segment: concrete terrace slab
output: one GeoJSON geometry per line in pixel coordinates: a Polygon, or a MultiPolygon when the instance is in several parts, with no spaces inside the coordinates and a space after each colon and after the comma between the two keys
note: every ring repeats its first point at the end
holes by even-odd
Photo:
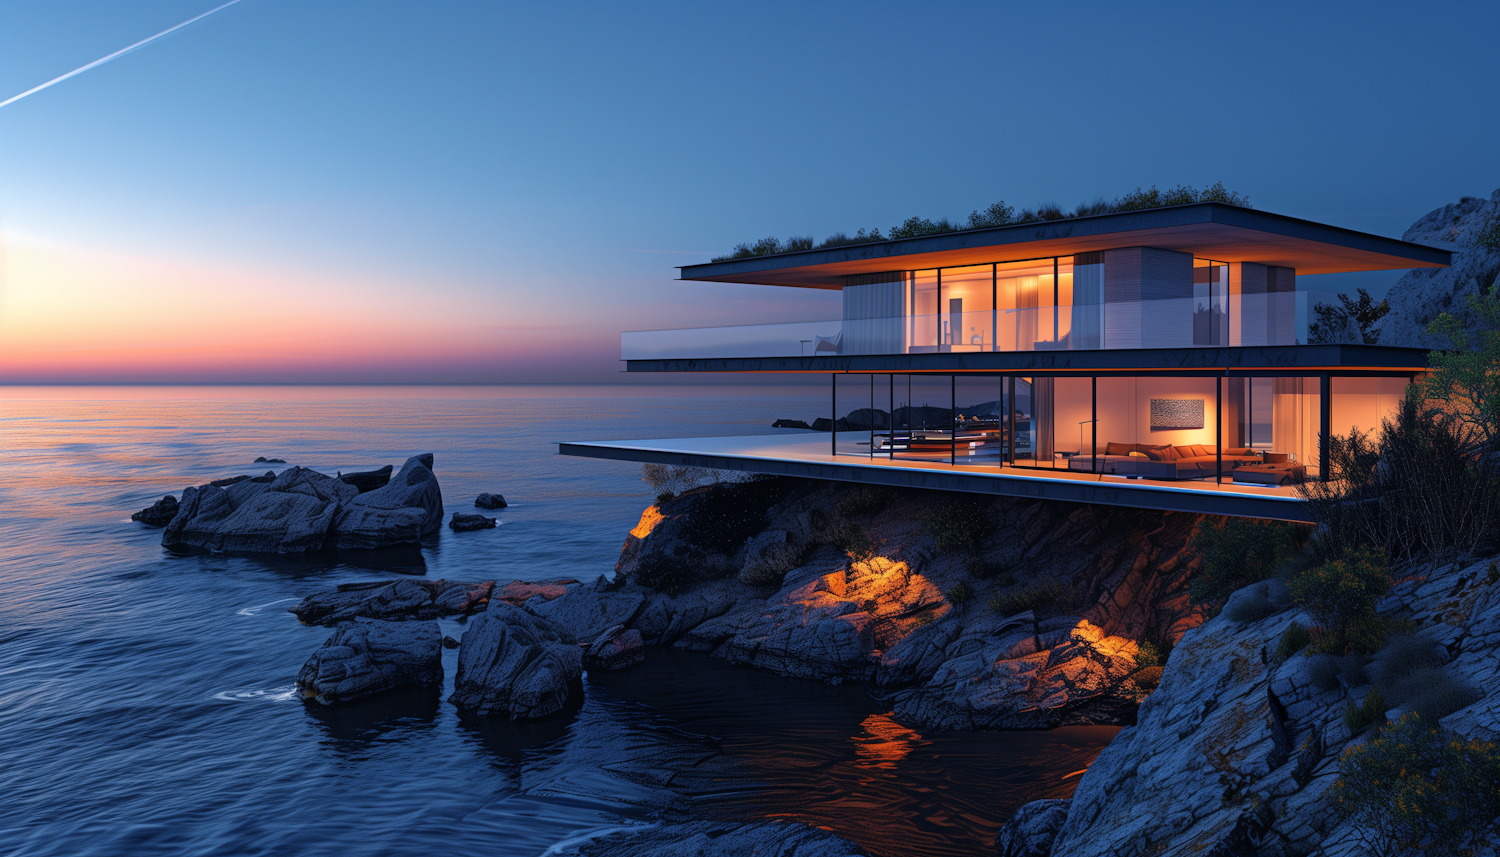
{"type": "Polygon", "coordinates": [[[817,479],[1162,510],[1310,522],[1307,506],[1291,488],[1194,481],[1156,481],[1095,474],[1007,467],[995,463],[954,465],[944,461],[906,460],[830,453],[830,436],[821,432],[769,436],[653,439],[559,443],[559,454],[590,458],[658,463],[817,479]]]}

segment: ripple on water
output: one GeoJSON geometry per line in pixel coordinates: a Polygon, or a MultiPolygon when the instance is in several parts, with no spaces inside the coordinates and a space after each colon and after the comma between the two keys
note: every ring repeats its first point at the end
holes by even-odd
{"type": "Polygon", "coordinates": [[[275,703],[292,701],[298,698],[295,685],[284,686],[285,687],[252,689],[238,689],[212,694],[211,698],[215,700],[233,702],[270,702],[275,703]]]}

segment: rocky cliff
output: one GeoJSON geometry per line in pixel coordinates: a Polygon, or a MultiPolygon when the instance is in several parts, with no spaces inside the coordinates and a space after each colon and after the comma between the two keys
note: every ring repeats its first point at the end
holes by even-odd
{"type": "MultiPolygon", "coordinates": [[[[1343,714],[1350,704],[1360,704],[1371,691],[1378,668],[1332,670],[1327,659],[1304,652],[1277,658],[1278,643],[1292,623],[1313,624],[1272,582],[1238,592],[1222,614],[1184,636],[1171,655],[1159,687],[1140,707],[1138,725],[1121,731],[1083,776],[1070,803],[1049,802],[1021,812],[1002,835],[1002,845],[1043,842],[1043,848],[1023,852],[1045,856],[1048,838],[1052,857],[1213,854],[1354,857],[1368,853],[1367,845],[1337,819],[1330,795],[1346,748],[1371,736],[1352,734],[1343,714]],[[1236,602],[1249,597],[1269,604],[1270,615],[1248,622],[1235,621],[1236,602]]],[[[1429,642],[1442,672],[1469,686],[1474,701],[1439,721],[1460,736],[1493,741],[1500,736],[1500,587],[1486,562],[1423,573],[1399,585],[1378,609],[1386,618],[1411,620],[1418,638],[1429,642]]],[[[1385,712],[1393,720],[1415,703],[1385,712]]]]}
{"type": "Polygon", "coordinates": [[[1461,310],[1467,297],[1493,288],[1500,273],[1500,249],[1479,244],[1476,240],[1500,219],[1500,190],[1496,190],[1489,199],[1470,197],[1431,212],[1414,223],[1402,236],[1403,240],[1449,250],[1454,253],[1451,267],[1438,269],[1416,269],[1405,274],[1392,286],[1387,298],[1391,311],[1375,326],[1379,344],[1428,348],[1441,347],[1447,344],[1427,335],[1426,328],[1442,312],[1456,313],[1461,310]]]}
{"type": "Polygon", "coordinates": [[[1202,620],[1187,600],[1188,542],[1203,516],[1034,501],[984,498],[778,478],[700,490],[648,508],[624,545],[615,580],[572,586],[564,596],[525,605],[584,642],[613,627],[638,630],[646,645],[702,649],[734,663],[827,682],[866,682],[891,699],[898,717],[914,725],[942,728],[1049,728],[1063,724],[1127,724],[1161,672],[1140,654],[1142,640],[1162,649],[1202,620]]]}

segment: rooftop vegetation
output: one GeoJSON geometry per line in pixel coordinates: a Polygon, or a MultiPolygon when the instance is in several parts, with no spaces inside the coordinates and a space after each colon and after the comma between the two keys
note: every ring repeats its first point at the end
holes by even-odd
{"type": "Polygon", "coordinates": [[[1183,185],[1163,191],[1154,186],[1147,190],[1138,189],[1109,201],[1102,196],[1068,211],[1053,202],[1018,211],[1004,201],[994,203],[985,209],[973,211],[965,221],[952,221],[945,217],[936,221],[914,216],[884,233],[878,228],[868,231],[861,229],[852,236],[837,231],[819,243],[811,236],[794,236],[784,240],[768,237],[752,243],[740,243],[729,254],[713,258],[715,262],[792,252],[1005,226],[1149,209],[1203,202],[1216,202],[1250,208],[1249,198],[1226,188],[1219,182],[1200,190],[1183,185]]]}

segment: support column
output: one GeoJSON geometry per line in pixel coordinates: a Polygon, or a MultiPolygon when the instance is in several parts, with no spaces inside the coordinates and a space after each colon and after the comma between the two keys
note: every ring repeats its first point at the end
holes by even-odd
{"type": "Polygon", "coordinates": [[[831,445],[831,455],[836,456],[837,452],[836,441],[837,432],[836,423],[837,418],[836,389],[836,374],[830,373],[831,389],[831,419],[830,423],[831,445]]]}
{"type": "Polygon", "coordinates": [[[950,465],[956,465],[956,442],[957,424],[956,401],[956,376],[950,374],[950,465]]]}
{"type": "Polygon", "coordinates": [[[1329,470],[1328,461],[1330,449],[1329,441],[1331,404],[1331,382],[1329,374],[1325,372],[1320,377],[1320,414],[1319,451],[1319,463],[1320,481],[1329,481],[1329,470]]]}

